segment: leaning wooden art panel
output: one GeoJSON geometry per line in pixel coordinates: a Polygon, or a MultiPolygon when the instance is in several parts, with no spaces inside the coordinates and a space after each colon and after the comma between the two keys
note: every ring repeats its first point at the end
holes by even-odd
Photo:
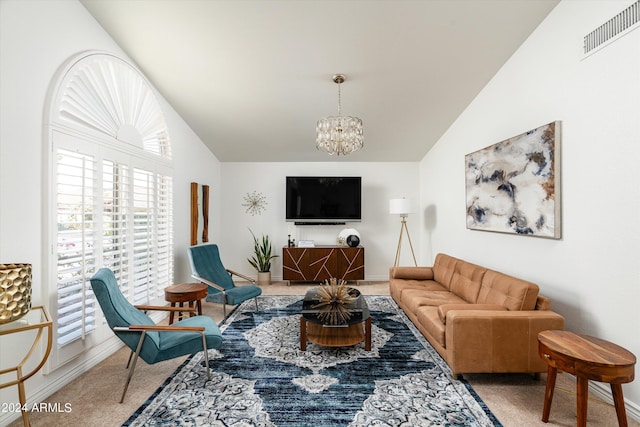
{"type": "Polygon", "coordinates": [[[190,241],[190,245],[196,245],[200,243],[207,243],[209,240],[209,210],[210,196],[209,185],[202,185],[201,199],[198,190],[199,184],[193,181],[190,185],[190,216],[191,220],[190,241]],[[200,205],[202,208],[202,216],[200,216],[200,205]],[[201,241],[198,240],[198,236],[201,236],[201,241]]]}
{"type": "Polygon", "coordinates": [[[190,244],[195,246],[198,242],[198,227],[199,223],[198,218],[198,184],[193,181],[190,185],[190,216],[191,220],[190,239],[190,244]]]}
{"type": "Polygon", "coordinates": [[[509,233],[559,239],[561,235],[560,164],[560,121],[555,121],[465,156],[466,190],[466,220],[468,229],[509,233]]]}

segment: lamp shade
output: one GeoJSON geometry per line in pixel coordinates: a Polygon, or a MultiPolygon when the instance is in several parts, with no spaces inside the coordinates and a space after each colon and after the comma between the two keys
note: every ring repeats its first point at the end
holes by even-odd
{"type": "Polygon", "coordinates": [[[414,211],[410,199],[402,198],[398,199],[391,199],[389,203],[389,210],[390,214],[401,215],[407,215],[415,212],[414,211]]]}

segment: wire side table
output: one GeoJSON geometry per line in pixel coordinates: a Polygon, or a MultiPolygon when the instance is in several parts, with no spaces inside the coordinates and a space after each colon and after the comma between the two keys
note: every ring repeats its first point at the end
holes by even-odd
{"type": "Polygon", "coordinates": [[[22,333],[28,331],[37,330],[37,334],[29,350],[19,363],[12,367],[0,370],[0,376],[12,372],[16,372],[16,379],[0,384],[0,389],[15,385],[17,384],[22,416],[24,426],[30,426],[29,416],[28,415],[26,397],[24,382],[38,372],[45,364],[50,354],[52,346],[52,321],[48,311],[45,306],[35,306],[22,318],[6,324],[0,325],[0,336],[22,333]],[[23,373],[23,367],[34,353],[44,334],[46,329],[46,349],[39,363],[34,369],[27,373],[23,373]]]}

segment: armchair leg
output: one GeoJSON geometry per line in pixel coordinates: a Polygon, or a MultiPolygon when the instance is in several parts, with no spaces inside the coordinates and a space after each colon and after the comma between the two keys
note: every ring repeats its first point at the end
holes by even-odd
{"type": "Polygon", "coordinates": [[[146,331],[142,331],[133,360],[133,364],[131,365],[121,398],[120,403],[122,403],[126,394],[128,387],[134,371],[139,354],[141,350],[142,344],[146,335],[146,331]]]}
{"type": "Polygon", "coordinates": [[[227,316],[226,310],[227,298],[226,292],[223,292],[223,315],[225,316],[222,318],[226,320],[227,316]]]}
{"type": "Polygon", "coordinates": [[[255,307],[256,305],[256,311],[258,311],[259,310],[257,297],[254,297],[255,307]]]}
{"type": "Polygon", "coordinates": [[[129,369],[130,364],[135,351],[131,350],[126,367],[126,369],[129,369]]]}
{"type": "Polygon", "coordinates": [[[207,376],[208,380],[211,380],[210,369],[209,362],[207,345],[206,341],[206,337],[204,332],[202,332],[203,345],[203,349],[204,353],[206,366],[207,376]]]}

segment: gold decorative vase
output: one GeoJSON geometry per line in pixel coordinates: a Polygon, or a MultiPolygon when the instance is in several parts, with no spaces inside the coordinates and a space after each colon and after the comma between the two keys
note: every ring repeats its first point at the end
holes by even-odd
{"type": "Polygon", "coordinates": [[[0,324],[8,323],[17,320],[27,314],[31,308],[31,296],[32,274],[31,264],[0,264],[0,324]]]}

